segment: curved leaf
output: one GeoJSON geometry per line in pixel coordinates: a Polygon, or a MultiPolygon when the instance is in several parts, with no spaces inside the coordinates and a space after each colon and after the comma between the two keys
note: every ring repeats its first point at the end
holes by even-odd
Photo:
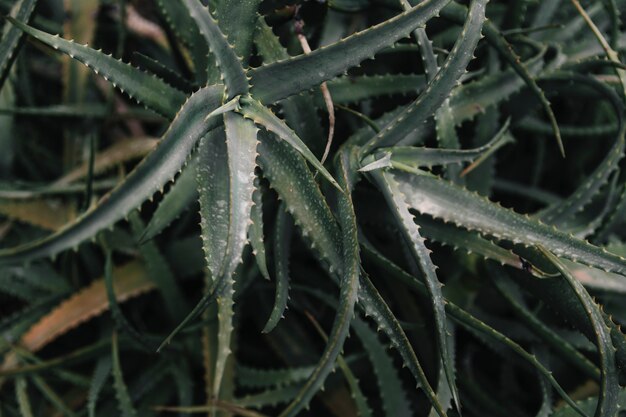
{"type": "Polygon", "coordinates": [[[347,154],[342,154],[338,163],[341,185],[345,191],[338,194],[339,223],[342,230],[341,251],[342,263],[339,303],[327,344],[321,358],[313,372],[296,397],[281,413],[280,417],[295,416],[303,407],[307,405],[313,396],[323,384],[327,376],[335,366],[335,362],[340,354],[349,331],[350,325],[353,315],[359,289],[359,270],[360,264],[359,249],[355,216],[350,193],[352,189],[352,174],[347,170],[350,165],[347,154]]]}
{"type": "Polygon", "coordinates": [[[99,51],[92,49],[85,45],[81,45],[64,39],[56,35],[52,35],[26,25],[10,17],[6,17],[10,22],[25,33],[55,49],[60,51],[81,62],[96,73],[101,75],[130,96],[143,103],[148,107],[169,118],[173,118],[177,111],[185,102],[185,94],[167,84],[155,76],[142,71],[99,51]]]}
{"type": "Polygon", "coordinates": [[[55,255],[62,251],[76,246],[122,219],[132,210],[138,207],[175,176],[184,164],[199,138],[203,136],[218,123],[214,119],[204,124],[205,116],[219,106],[223,90],[218,86],[211,86],[200,90],[189,98],[155,150],[146,157],[126,178],[122,183],[101,200],[99,204],[82,215],[74,222],[49,237],[13,248],[0,250],[0,263],[15,263],[37,258],[55,255]]]}
{"type": "Polygon", "coordinates": [[[276,269],[276,288],[274,305],[269,318],[262,332],[267,333],[274,329],[282,317],[287,306],[289,295],[289,261],[293,223],[282,203],[277,215],[275,230],[274,253],[276,269]]]}
{"type": "Polygon", "coordinates": [[[373,149],[379,147],[393,145],[412,132],[437,110],[447,99],[451,91],[458,83],[472,57],[481,35],[482,26],[485,19],[485,10],[486,0],[474,0],[471,4],[470,10],[462,32],[444,65],[420,95],[416,101],[409,106],[392,121],[366,143],[362,151],[364,155],[373,149]]]}
{"type": "Polygon", "coordinates": [[[540,245],[539,248],[544,254],[558,269],[568,284],[573,290],[586,312],[595,332],[597,348],[600,360],[601,382],[599,398],[595,414],[596,417],[613,417],[617,413],[617,409],[619,390],[619,385],[617,371],[615,361],[615,349],[612,343],[610,332],[598,307],[579,281],[573,276],[565,265],[555,256],[540,245]]]}
{"type": "Polygon", "coordinates": [[[232,98],[238,95],[247,93],[249,88],[248,84],[248,80],[244,71],[242,62],[220,29],[207,7],[203,6],[199,0],[183,0],[191,15],[197,24],[200,31],[205,38],[211,51],[215,57],[221,70],[221,74],[226,84],[228,98],[232,98]]]}
{"type": "Polygon", "coordinates": [[[493,203],[486,199],[439,178],[426,173],[415,174],[397,173],[395,177],[400,184],[400,189],[407,197],[411,207],[421,213],[452,222],[459,226],[501,239],[504,239],[530,246],[542,245],[562,257],[610,272],[626,275],[626,260],[603,249],[582,241],[544,224],[493,203]]]}
{"type": "MultiPolygon", "coordinates": [[[[7,27],[3,32],[0,44],[0,86],[3,86],[8,76],[13,63],[17,55],[23,36],[23,32],[15,26],[7,27]]],[[[10,14],[15,20],[27,24],[31,19],[34,10],[38,0],[19,0],[14,4],[10,14]]]]}
{"type": "Polygon", "coordinates": [[[240,101],[242,105],[238,110],[243,116],[252,120],[277,136],[288,143],[295,149],[321,173],[329,182],[339,189],[339,186],[333,177],[290,127],[283,121],[276,116],[267,108],[255,100],[247,97],[242,97],[240,101]]]}
{"type": "Polygon", "coordinates": [[[305,54],[274,63],[249,70],[249,74],[251,78],[252,94],[256,99],[265,104],[271,103],[314,87],[340,74],[349,68],[357,65],[364,60],[372,56],[378,51],[402,38],[437,14],[451,0],[427,0],[412,9],[367,30],[357,33],[330,46],[319,48],[309,54],[305,54]]]}
{"type": "Polygon", "coordinates": [[[431,251],[425,246],[425,239],[420,235],[419,227],[413,220],[406,197],[399,189],[399,184],[394,180],[394,176],[384,171],[373,175],[377,183],[385,197],[399,225],[413,259],[418,264],[429,294],[434,317],[438,349],[448,384],[458,407],[460,406],[458,400],[458,392],[455,381],[455,374],[454,359],[451,348],[448,343],[447,331],[447,323],[443,295],[441,289],[443,285],[439,282],[436,272],[436,267],[430,257],[431,251]]]}

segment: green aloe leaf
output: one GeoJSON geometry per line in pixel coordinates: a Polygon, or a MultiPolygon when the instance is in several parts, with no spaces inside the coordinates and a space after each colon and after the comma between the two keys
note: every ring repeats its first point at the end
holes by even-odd
{"type": "Polygon", "coordinates": [[[473,52],[476,47],[481,36],[482,25],[485,19],[485,0],[473,0],[463,31],[442,68],[421,93],[417,100],[408,107],[376,135],[369,140],[362,150],[364,155],[377,147],[394,145],[413,131],[435,112],[447,99],[452,89],[456,86],[473,56],[473,52]]]}
{"type": "Polygon", "coordinates": [[[96,406],[100,393],[111,373],[112,361],[110,356],[103,356],[97,361],[92,378],[89,390],[87,403],[88,417],[95,417],[96,413],[96,406]]]}
{"type": "Polygon", "coordinates": [[[574,192],[565,200],[553,205],[539,213],[540,218],[546,222],[561,225],[579,211],[583,209],[607,182],[612,172],[618,168],[619,161],[623,158],[626,145],[626,125],[624,121],[624,103],[612,88],[596,80],[592,77],[573,73],[559,73],[546,77],[547,80],[566,81],[570,86],[572,82],[590,87],[596,91],[611,104],[618,122],[618,127],[614,144],[594,171],[590,173],[574,192]]]}
{"type": "Polygon", "coordinates": [[[376,334],[362,319],[356,317],[352,323],[353,328],[357,336],[361,341],[369,357],[376,375],[382,403],[383,410],[386,416],[407,417],[412,416],[411,406],[396,369],[394,368],[392,359],[387,352],[385,347],[376,334]]]}
{"type": "Polygon", "coordinates": [[[419,226],[413,221],[413,217],[409,211],[410,207],[406,198],[399,189],[399,185],[391,174],[383,171],[382,173],[374,175],[376,182],[383,193],[399,225],[411,254],[421,271],[430,297],[431,307],[434,314],[437,343],[446,378],[455,401],[458,407],[458,391],[455,381],[455,371],[453,354],[448,342],[448,332],[443,295],[441,289],[442,285],[438,279],[435,266],[430,257],[431,251],[425,246],[425,240],[420,233],[419,226]]]}
{"type": "Polygon", "coordinates": [[[175,176],[185,163],[196,142],[218,123],[213,119],[208,123],[204,123],[205,116],[220,105],[223,89],[218,86],[201,89],[189,98],[155,150],[151,153],[127,176],[125,180],[97,205],[58,232],[44,239],[13,248],[0,250],[0,263],[15,263],[37,258],[55,255],[62,251],[76,246],[122,219],[131,211],[139,206],[156,192],[162,190],[163,186],[175,176]]]}
{"type": "MultiPolygon", "coordinates": [[[[323,144],[321,140],[324,136],[319,117],[311,96],[307,94],[300,94],[291,96],[281,101],[280,104],[283,110],[287,123],[291,126],[293,126],[296,133],[315,154],[322,155],[323,144]]],[[[265,64],[266,64],[289,58],[289,55],[271,28],[260,16],[257,20],[257,26],[255,38],[255,44],[265,64]]],[[[336,100],[335,96],[332,100],[336,100]]]]}
{"type": "Polygon", "coordinates": [[[201,40],[201,35],[197,26],[191,17],[188,10],[182,2],[163,0],[156,0],[157,5],[168,25],[174,33],[179,41],[185,45],[190,51],[195,73],[195,80],[200,85],[205,85],[208,80],[214,81],[219,78],[217,68],[215,65],[214,58],[209,52],[207,44],[201,40]]]}
{"type": "Polygon", "coordinates": [[[52,35],[26,25],[10,17],[6,17],[10,22],[25,33],[55,49],[60,51],[81,62],[96,73],[101,75],[131,97],[136,99],[164,116],[173,118],[177,111],[185,102],[185,94],[175,89],[153,75],[144,72],[110,56],[90,48],[64,39],[56,35],[52,35]]]}
{"type": "MultiPolygon", "coordinates": [[[[0,44],[0,86],[3,86],[8,76],[19,49],[21,43],[23,38],[23,31],[13,25],[4,29],[0,44]]],[[[37,0],[20,0],[15,3],[9,15],[17,21],[28,24],[31,19],[34,10],[37,4],[37,0]]]]}
{"type": "Polygon", "coordinates": [[[306,380],[311,374],[314,368],[314,365],[298,367],[294,367],[275,369],[261,369],[238,365],[237,372],[238,385],[244,388],[254,388],[258,389],[262,388],[281,387],[296,384],[306,380]]]}
{"type": "MultiPolygon", "coordinates": [[[[546,378],[568,404],[574,408],[578,414],[583,417],[587,417],[584,411],[576,404],[562,387],[558,383],[551,373],[536,357],[525,350],[517,343],[508,337],[486,324],[455,304],[448,300],[445,305],[448,315],[456,322],[471,332],[481,335],[490,343],[497,342],[505,345],[512,350],[520,357],[534,367],[542,376],[546,378]]],[[[386,271],[390,276],[399,280],[408,285],[422,295],[426,296],[427,292],[424,285],[415,281],[413,277],[404,271],[388,259],[375,249],[369,245],[363,245],[364,253],[368,259],[374,262],[386,271]]]]}
{"type": "MultiPolygon", "coordinates": [[[[416,169],[422,167],[430,167],[438,165],[455,164],[459,164],[463,162],[471,162],[492,154],[503,146],[514,141],[512,137],[506,133],[510,124],[507,122],[495,136],[486,144],[477,148],[471,149],[451,149],[418,147],[398,146],[378,149],[371,159],[375,158],[379,161],[388,156],[388,163],[379,167],[411,168],[416,169]]],[[[362,164],[368,163],[371,158],[366,158],[362,164]]]]}
{"type": "Polygon", "coordinates": [[[198,159],[197,154],[194,154],[186,165],[182,169],[180,174],[176,179],[169,190],[164,196],[148,224],[139,238],[140,244],[152,239],[175,220],[183,211],[191,205],[193,201],[197,200],[196,174],[198,163],[198,159]]]}
{"type": "Polygon", "coordinates": [[[240,100],[242,105],[238,111],[244,116],[252,120],[288,143],[301,154],[309,162],[332,184],[339,189],[337,182],[321,163],[296,134],[287,124],[276,116],[267,108],[254,99],[243,97],[240,100]]]}
{"type": "Polygon", "coordinates": [[[252,207],[251,215],[252,223],[250,226],[249,237],[258,268],[265,279],[270,280],[270,277],[267,265],[264,230],[263,213],[263,208],[262,191],[259,177],[255,177],[255,190],[253,194],[253,199],[254,203],[252,207]]]}
{"type": "Polygon", "coordinates": [[[249,74],[251,78],[252,94],[256,99],[265,104],[271,103],[314,87],[340,74],[349,68],[357,65],[364,60],[371,57],[378,51],[402,38],[434,16],[447,4],[450,0],[427,0],[412,9],[369,29],[353,35],[335,44],[317,49],[309,54],[299,56],[249,70],[249,74]]]}
{"type": "MultiPolygon", "coordinates": [[[[234,113],[225,113],[224,117],[227,153],[229,189],[228,200],[215,202],[215,206],[225,205],[228,209],[228,216],[219,220],[227,222],[227,234],[208,236],[209,239],[225,240],[226,244],[225,251],[211,254],[211,259],[222,257],[219,264],[220,268],[215,275],[210,292],[215,294],[218,310],[218,341],[213,390],[214,396],[218,399],[225,371],[226,361],[230,353],[230,346],[233,327],[232,320],[233,315],[234,275],[237,267],[241,261],[243,250],[247,243],[247,235],[249,226],[251,222],[251,208],[252,210],[257,150],[257,134],[258,130],[252,122],[234,113]]],[[[204,218],[211,218],[209,214],[205,212],[204,218]]]]}
{"type": "Polygon", "coordinates": [[[489,268],[490,275],[497,289],[509,303],[513,309],[514,313],[527,323],[527,326],[535,333],[540,336],[545,343],[565,358],[573,365],[590,377],[599,380],[600,378],[600,370],[587,358],[580,352],[569,342],[560,336],[552,329],[545,324],[528,308],[523,299],[520,289],[507,275],[504,271],[494,268],[489,268]]]}
{"type": "Polygon", "coordinates": [[[612,343],[610,330],[606,324],[597,304],[595,303],[579,281],[574,277],[566,266],[554,255],[540,246],[538,247],[543,253],[558,269],[582,305],[594,329],[600,362],[601,377],[600,392],[595,414],[596,417],[605,417],[614,416],[617,412],[619,389],[617,370],[615,362],[615,348],[612,343]]]}
{"type": "Polygon", "coordinates": [[[208,9],[198,0],[184,0],[184,4],[197,24],[201,34],[205,37],[211,51],[215,57],[220,68],[222,76],[226,85],[227,89],[228,98],[232,98],[238,95],[247,93],[249,88],[247,78],[240,58],[236,55],[235,51],[228,41],[208,9]]]}
{"type": "MultiPolygon", "coordinates": [[[[335,274],[341,270],[340,246],[338,225],[304,160],[287,144],[273,140],[260,131],[259,161],[265,175],[284,201],[296,224],[302,229],[302,233],[323,261],[328,262],[330,272],[335,274]]],[[[422,387],[433,405],[437,409],[441,416],[445,415],[407,337],[400,324],[380,294],[367,277],[360,276],[359,305],[366,315],[372,316],[380,330],[384,332],[398,350],[405,364],[422,387]]]]}
{"type": "Polygon", "coordinates": [[[255,33],[255,22],[257,18],[257,9],[262,0],[220,0],[216,6],[215,14],[220,27],[233,47],[235,52],[240,58],[245,65],[252,51],[253,37],[255,33]]]}
{"type": "Polygon", "coordinates": [[[269,318],[262,332],[267,333],[274,329],[282,317],[286,308],[289,297],[289,262],[290,250],[293,226],[293,222],[286,211],[284,205],[281,204],[277,214],[274,237],[275,235],[274,247],[276,286],[274,305],[269,318]]]}
{"type": "MultiPolygon", "coordinates": [[[[484,30],[484,34],[487,40],[504,58],[507,62],[523,80],[537,98],[541,104],[550,121],[561,154],[565,157],[565,153],[558,125],[550,103],[532,75],[512,48],[504,36],[493,23],[489,21],[485,25],[484,30]]],[[[459,23],[465,20],[467,12],[465,7],[455,2],[451,2],[449,7],[442,11],[442,16],[450,19],[459,23]]]]}
{"type": "Polygon", "coordinates": [[[418,212],[453,223],[461,227],[495,237],[530,246],[541,245],[562,257],[610,272],[626,275],[626,260],[605,250],[575,238],[540,222],[491,202],[485,198],[424,172],[419,174],[398,173],[394,175],[400,186],[400,190],[407,196],[410,206],[418,212]]]}
{"type": "Polygon", "coordinates": [[[352,189],[354,180],[349,170],[351,164],[348,155],[342,154],[338,163],[339,176],[342,187],[345,191],[339,193],[338,198],[339,224],[341,228],[341,244],[342,270],[341,275],[339,303],[331,331],[325,348],[321,358],[313,372],[295,398],[281,413],[281,417],[295,416],[303,407],[307,405],[313,396],[323,384],[327,376],[335,366],[335,362],[340,354],[345,340],[348,334],[356,303],[359,286],[360,259],[355,215],[350,193],[352,189]]]}
{"type": "Polygon", "coordinates": [[[111,344],[112,350],[112,371],[114,383],[114,387],[120,413],[124,417],[137,417],[137,412],[129,394],[128,389],[123,377],[119,354],[118,338],[116,333],[114,332],[112,336],[112,340],[111,344]]]}

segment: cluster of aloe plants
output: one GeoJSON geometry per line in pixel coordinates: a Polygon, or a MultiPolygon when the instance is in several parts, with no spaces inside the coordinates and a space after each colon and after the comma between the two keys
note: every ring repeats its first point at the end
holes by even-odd
{"type": "Polygon", "coordinates": [[[0,416],[208,414],[254,416],[272,415],[405,416],[615,416],[626,408],[626,338],[620,329],[626,297],[626,179],[619,169],[625,148],[626,66],[620,61],[626,42],[624,1],[533,0],[330,0],[323,2],[265,0],[15,0],[0,3],[6,17],[0,47],[0,336],[0,416]]]}

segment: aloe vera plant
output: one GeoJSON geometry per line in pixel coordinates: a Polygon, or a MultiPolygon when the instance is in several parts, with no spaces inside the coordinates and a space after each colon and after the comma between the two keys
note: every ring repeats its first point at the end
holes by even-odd
{"type": "Polygon", "coordinates": [[[625,180],[620,168],[626,144],[626,66],[621,62],[626,43],[622,2],[455,0],[331,0],[324,2],[261,0],[48,1],[18,0],[0,3],[6,15],[0,49],[0,146],[5,157],[0,160],[0,301],[0,415],[149,415],[166,412],[253,416],[274,415],[436,416],[567,415],[614,417],[622,410],[626,339],[619,326],[626,317],[622,304],[626,291],[625,180]]]}

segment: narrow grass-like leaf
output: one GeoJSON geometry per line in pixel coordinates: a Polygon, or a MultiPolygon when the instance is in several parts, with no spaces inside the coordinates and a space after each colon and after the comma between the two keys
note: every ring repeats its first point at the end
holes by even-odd
{"type": "Polygon", "coordinates": [[[531,218],[502,207],[486,199],[432,175],[423,172],[415,174],[401,173],[394,174],[396,179],[400,184],[400,188],[408,198],[411,207],[421,213],[452,222],[459,226],[501,239],[504,239],[530,246],[542,245],[562,257],[610,272],[626,275],[626,260],[605,250],[575,238],[531,218]]]}
{"type": "Polygon", "coordinates": [[[606,417],[613,416],[617,413],[617,409],[619,390],[619,386],[617,370],[615,362],[615,348],[612,343],[610,332],[598,307],[579,281],[575,278],[564,264],[553,254],[542,247],[538,246],[539,250],[555,265],[574,292],[579,301],[582,305],[594,329],[599,357],[600,362],[601,380],[599,398],[595,414],[596,417],[606,417]]]}
{"type": "Polygon", "coordinates": [[[38,375],[34,375],[31,379],[34,384],[38,389],[58,411],[65,416],[70,417],[75,417],[76,415],[64,402],[62,398],[38,375]]]}
{"type": "Polygon", "coordinates": [[[262,103],[268,104],[309,89],[314,87],[340,74],[349,68],[357,65],[364,60],[371,57],[378,51],[402,38],[434,16],[447,4],[450,0],[427,0],[412,9],[367,30],[358,33],[330,46],[319,48],[309,54],[302,55],[250,70],[252,93],[254,97],[262,103]]]}
{"type": "Polygon", "coordinates": [[[269,333],[274,329],[282,317],[286,308],[289,296],[289,258],[291,250],[291,241],[293,225],[293,221],[285,210],[282,204],[278,211],[277,216],[274,237],[275,235],[274,247],[276,286],[275,298],[274,305],[269,318],[263,330],[263,333],[269,333]]]}
{"type": "Polygon", "coordinates": [[[81,45],[64,39],[56,35],[52,35],[26,25],[10,17],[6,17],[11,23],[24,32],[36,39],[60,51],[81,62],[93,70],[96,74],[100,74],[131,97],[140,101],[150,108],[167,117],[174,117],[173,109],[178,109],[185,101],[185,95],[156,77],[135,68],[99,51],[92,49],[85,45],[81,45]]]}
{"type": "Polygon", "coordinates": [[[247,97],[242,97],[240,101],[242,105],[239,110],[243,116],[252,120],[285,141],[304,156],[304,158],[314,166],[332,184],[339,189],[337,182],[321,163],[296,134],[286,123],[273,114],[270,110],[255,100],[247,97]]]}
{"type": "Polygon", "coordinates": [[[113,280],[113,267],[112,254],[110,250],[106,248],[106,253],[104,279],[106,291],[110,309],[117,328],[128,335],[138,347],[142,348],[147,352],[151,352],[154,350],[154,346],[128,322],[121,309],[117,301],[116,295],[114,291],[113,280]]]}
{"type": "MultiPolygon", "coordinates": [[[[174,274],[170,266],[158,247],[155,242],[150,241],[140,245],[139,250],[151,278],[156,284],[160,291],[164,301],[165,307],[171,317],[175,320],[179,320],[183,318],[185,309],[187,303],[174,274]]],[[[130,217],[130,222],[133,234],[137,237],[143,234],[144,230],[144,225],[138,213],[132,213],[130,217]]]]}
{"type": "Polygon", "coordinates": [[[119,355],[118,340],[117,334],[114,332],[112,335],[112,370],[114,382],[114,387],[119,407],[120,414],[124,417],[136,417],[137,413],[134,407],[125,382],[123,377],[119,355]]]}
{"type": "Polygon", "coordinates": [[[10,249],[0,250],[0,263],[15,263],[42,257],[55,255],[62,251],[76,246],[85,240],[93,237],[100,231],[111,226],[116,222],[122,219],[132,210],[138,207],[175,176],[184,164],[197,141],[218,123],[213,119],[207,123],[202,123],[208,113],[219,106],[223,89],[217,86],[202,89],[190,97],[164,136],[158,147],[150,154],[127,176],[125,180],[108,195],[96,206],[57,233],[46,238],[10,249]]]}
{"type": "Polygon", "coordinates": [[[188,9],[192,17],[197,24],[201,34],[205,37],[211,51],[215,57],[221,70],[221,75],[225,82],[227,89],[227,94],[229,99],[242,94],[246,94],[249,88],[247,76],[244,71],[243,64],[228,41],[208,9],[198,0],[184,0],[184,4],[188,9]]]}
{"type": "Polygon", "coordinates": [[[15,388],[17,400],[19,407],[20,414],[24,417],[34,417],[27,390],[28,387],[26,377],[21,376],[16,379],[15,388]]]}

